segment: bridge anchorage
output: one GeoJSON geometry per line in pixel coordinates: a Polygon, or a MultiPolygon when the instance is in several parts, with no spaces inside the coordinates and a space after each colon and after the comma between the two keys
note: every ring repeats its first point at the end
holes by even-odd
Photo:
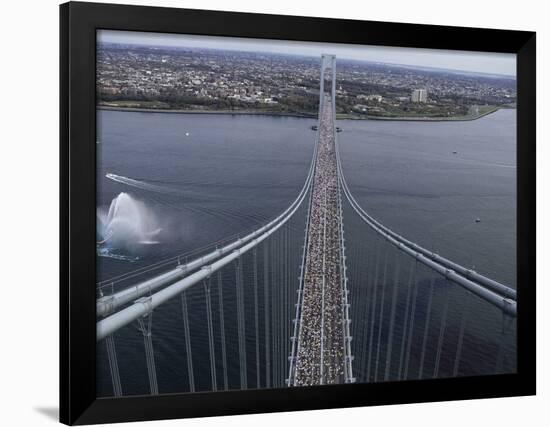
{"type": "Polygon", "coordinates": [[[125,384],[140,374],[121,367],[118,350],[135,353],[136,344],[143,348],[144,379],[151,394],[164,393],[161,371],[177,372],[182,391],[206,391],[418,379],[512,372],[515,368],[515,336],[516,292],[511,288],[424,248],[387,227],[366,212],[354,197],[344,176],[336,127],[336,57],[323,54],[321,63],[318,125],[311,163],[304,185],[294,201],[274,219],[243,236],[214,244],[198,252],[176,257],[98,285],[97,314],[97,341],[106,347],[98,361],[109,375],[113,396],[124,396],[125,384]],[[164,364],[169,359],[178,366],[160,367],[159,350],[164,364]],[[167,339],[176,341],[174,345],[165,343],[167,339]]]}

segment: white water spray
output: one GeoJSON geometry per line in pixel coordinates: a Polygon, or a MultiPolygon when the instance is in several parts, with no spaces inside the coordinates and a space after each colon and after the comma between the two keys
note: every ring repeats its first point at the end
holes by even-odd
{"type": "Polygon", "coordinates": [[[120,250],[133,252],[138,249],[140,245],[147,245],[159,243],[157,237],[161,230],[158,225],[158,221],[152,211],[142,202],[136,200],[126,193],[122,192],[111,202],[108,212],[98,210],[97,216],[98,244],[110,248],[120,250]]]}

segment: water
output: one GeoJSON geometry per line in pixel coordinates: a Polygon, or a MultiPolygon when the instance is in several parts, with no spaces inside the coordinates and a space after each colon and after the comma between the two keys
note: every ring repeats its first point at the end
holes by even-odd
{"type": "MultiPolygon", "coordinates": [[[[407,238],[452,260],[515,288],[516,284],[516,127],[515,110],[502,110],[479,120],[466,122],[419,122],[345,121],[340,123],[344,130],[339,136],[343,168],[351,191],[364,209],[384,224],[407,238]]],[[[442,348],[452,356],[441,360],[438,376],[453,376],[454,353],[458,345],[462,320],[466,316],[462,355],[458,375],[490,374],[515,371],[515,324],[503,333],[502,313],[439,277],[434,284],[432,311],[427,339],[423,342],[433,273],[421,266],[415,274],[418,281],[416,310],[407,321],[403,315],[397,317],[390,374],[397,376],[402,356],[399,351],[404,335],[403,330],[412,325],[411,354],[409,378],[417,378],[424,363],[423,375],[431,376],[435,371],[441,326],[445,321],[442,348]],[[420,356],[423,346],[425,354],[423,363],[420,356]],[[448,297],[448,311],[444,309],[448,297]]],[[[372,248],[376,248],[378,239],[373,233],[353,233],[363,225],[349,208],[344,211],[348,246],[353,315],[354,353],[357,359],[368,359],[363,332],[372,324],[365,314],[364,301],[372,298],[363,285],[375,271],[372,248]],[[367,265],[354,268],[353,259],[368,259],[367,265]]],[[[408,275],[413,264],[410,259],[395,258],[397,250],[389,253],[389,272],[400,270],[397,277],[397,313],[406,313],[407,307],[408,275]]],[[[382,323],[382,331],[389,330],[392,286],[386,283],[383,321],[374,321],[374,333],[382,323]]],[[[359,379],[366,377],[367,367],[360,361],[354,365],[359,379]]],[[[388,345],[383,338],[380,353],[385,356],[388,345]]],[[[380,365],[378,379],[383,375],[385,366],[380,365]]],[[[413,300],[414,287],[408,297],[413,300]]],[[[370,380],[375,379],[371,367],[370,380]]]]}
{"type": "MultiPolygon", "coordinates": [[[[108,207],[113,199],[123,191],[144,203],[159,220],[160,233],[158,238],[163,244],[151,248],[143,264],[205,245],[224,237],[251,229],[280,213],[294,200],[304,183],[312,151],[314,134],[309,127],[316,122],[308,119],[218,115],[147,113],[98,111],[98,206],[108,207]],[[118,176],[118,180],[106,178],[107,173],[118,176]],[[121,182],[121,177],[132,180],[131,184],[121,182]]],[[[98,281],[125,271],[126,265],[102,259],[98,272],[98,281]]]]}
{"type": "Polygon", "coordinates": [[[411,240],[446,257],[515,288],[516,282],[515,260],[516,224],[516,110],[502,110],[478,120],[465,122],[418,122],[346,121],[341,124],[345,131],[339,134],[343,167],[350,190],[364,209],[387,226],[411,240]]]}
{"type": "MultiPolygon", "coordinates": [[[[180,253],[195,249],[237,233],[242,234],[273,218],[292,202],[302,187],[311,157],[315,134],[310,129],[316,120],[281,117],[200,114],[181,114],[98,111],[98,206],[105,210],[124,192],[155,220],[145,231],[155,231],[155,244],[140,245],[98,259],[98,282],[180,253]]],[[[361,205],[383,223],[406,237],[493,278],[515,287],[515,110],[501,110],[482,119],[469,122],[420,122],[338,121],[344,131],[338,134],[344,170],[351,190],[361,205]]],[[[188,391],[180,301],[176,298],[154,313],[153,333],[160,393],[188,391]]],[[[124,394],[147,394],[148,388],[142,337],[134,324],[116,332],[116,344],[124,394]]],[[[479,366],[493,366],[491,333],[482,322],[495,322],[498,312],[489,309],[464,337],[465,347],[479,347],[477,354],[466,352],[462,368],[465,374],[479,372],[479,366]]],[[[361,270],[357,265],[369,256],[377,237],[368,238],[364,227],[347,207],[345,211],[345,231],[348,241],[348,266],[351,278],[372,275],[375,267],[361,270]]],[[[206,334],[198,332],[194,334],[193,361],[201,373],[196,379],[198,390],[208,390],[209,377],[206,334]]],[[[205,329],[203,289],[199,286],[189,294],[191,324],[198,330],[205,329]]],[[[112,395],[104,345],[98,345],[98,395],[112,395]]],[[[350,280],[351,291],[358,302],[354,305],[357,329],[364,321],[365,289],[350,280]]],[[[419,305],[415,327],[421,331],[428,298],[430,274],[421,272],[427,284],[418,290],[419,305]]],[[[229,379],[231,388],[238,386],[236,340],[228,338],[229,379]]],[[[453,289],[459,302],[448,313],[450,331],[456,331],[460,322],[458,307],[477,304],[453,289]]],[[[303,221],[295,219],[289,231],[293,254],[299,254],[303,231],[303,221]]],[[[233,291],[229,290],[227,296],[226,319],[228,337],[235,336],[233,291]]],[[[442,307],[446,289],[443,285],[433,295],[442,307]]],[[[354,339],[354,353],[360,354],[364,345],[357,333],[354,339]]],[[[399,286],[399,309],[406,297],[406,286],[399,286]]],[[[514,333],[506,342],[507,352],[515,351],[514,333]]],[[[232,271],[223,271],[224,285],[234,280],[232,271]]],[[[505,364],[505,370],[514,370],[515,358],[512,354],[505,364]]],[[[435,337],[430,337],[427,346],[431,364],[435,337]]],[[[294,261],[288,277],[298,277],[298,263],[294,261]]],[[[388,271],[394,271],[398,263],[391,254],[388,271]]],[[[408,264],[400,260],[404,284],[408,264]]],[[[402,332],[404,318],[396,324],[396,336],[402,332]]],[[[413,341],[413,354],[420,354],[420,343],[413,341]]],[[[250,308],[251,292],[246,292],[245,301],[250,308]]],[[[250,380],[256,377],[253,366],[249,371],[250,380]]],[[[214,313],[214,324],[218,325],[219,317],[214,313]]],[[[219,352],[219,338],[216,334],[216,345],[219,352]]],[[[253,353],[253,343],[246,348],[253,353]]],[[[441,366],[447,373],[451,367],[441,366]]],[[[222,376],[218,365],[218,379],[222,376]]]]}

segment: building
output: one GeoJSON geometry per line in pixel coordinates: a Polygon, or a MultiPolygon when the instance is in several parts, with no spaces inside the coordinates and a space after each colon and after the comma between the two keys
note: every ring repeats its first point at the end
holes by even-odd
{"type": "Polygon", "coordinates": [[[414,102],[419,102],[426,103],[427,101],[427,90],[425,89],[416,89],[412,91],[411,97],[411,101],[414,102]]]}
{"type": "Polygon", "coordinates": [[[353,110],[354,110],[357,112],[364,113],[366,114],[368,110],[368,106],[366,105],[360,104],[356,104],[353,106],[353,110]]]}
{"type": "Polygon", "coordinates": [[[360,99],[364,100],[371,101],[381,102],[383,98],[381,95],[374,94],[370,95],[366,95],[360,94],[361,95],[357,95],[357,99],[360,99]]]}

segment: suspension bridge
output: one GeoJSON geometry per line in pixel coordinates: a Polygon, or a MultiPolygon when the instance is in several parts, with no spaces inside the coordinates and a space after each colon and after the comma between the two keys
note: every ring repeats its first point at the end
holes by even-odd
{"type": "Polygon", "coordinates": [[[163,386],[159,384],[154,319],[162,315],[163,307],[178,308],[181,329],[169,339],[182,341],[184,350],[174,357],[184,364],[180,391],[202,391],[330,384],[430,378],[481,373],[496,373],[515,368],[515,342],[516,292],[512,288],[428,250],[387,227],[368,213],[356,200],[345,179],[336,132],[336,57],[323,54],[321,62],[318,124],[312,158],[304,185],[294,201],[275,218],[248,234],[123,275],[98,285],[97,314],[97,340],[105,349],[113,396],[124,396],[124,383],[118,356],[117,335],[133,327],[142,337],[148,387],[151,394],[162,392],[163,386]],[[344,225],[352,221],[354,233],[347,235],[344,225]]]}

